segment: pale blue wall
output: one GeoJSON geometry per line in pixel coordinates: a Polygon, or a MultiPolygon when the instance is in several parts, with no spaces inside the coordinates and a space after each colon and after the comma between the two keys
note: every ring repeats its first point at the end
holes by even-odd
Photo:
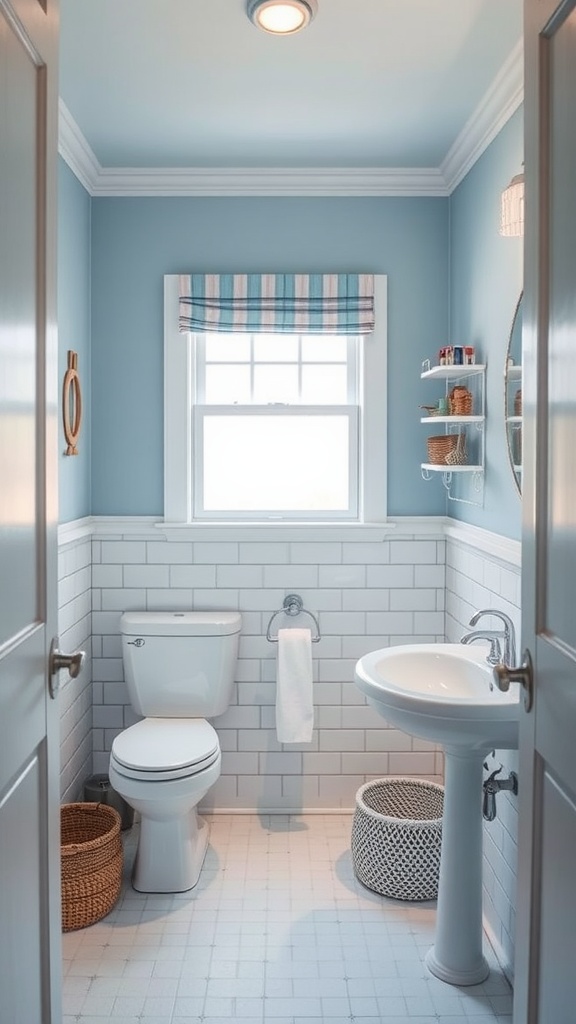
{"type": "Polygon", "coordinates": [[[516,301],[522,285],[521,241],[498,235],[500,192],[522,165],[522,111],[517,112],[448,200],[431,198],[236,199],[90,198],[63,162],[60,171],[59,289],[61,369],[64,373],[67,347],[79,350],[86,410],[79,458],[60,458],[61,522],[87,514],[163,514],[163,324],[162,291],[164,274],[195,270],[222,271],[367,271],[389,275],[389,406],[389,514],[433,515],[446,513],[512,537],[520,536],[520,501],[514,487],[504,445],[503,368],[506,342],[516,301]],[[432,357],[448,341],[473,343],[487,362],[486,486],[483,509],[446,501],[440,478],[422,482],[419,466],[425,455],[426,428],[419,423],[419,405],[430,401],[430,386],[419,379],[421,360],[432,357]],[[90,439],[90,398],[92,394],[92,435],[90,439]]]}
{"type": "Polygon", "coordinates": [[[90,314],[90,198],[63,160],[59,160],[58,274],[59,370],[60,389],[67,365],[67,352],[70,348],[78,353],[78,364],[82,388],[83,418],[77,456],[64,456],[65,446],[61,414],[59,420],[59,519],[62,524],[87,515],[91,513],[91,487],[90,314]]]}
{"type": "Polygon", "coordinates": [[[507,344],[515,308],[523,283],[522,239],[501,237],[498,232],[501,193],[513,176],[522,170],[523,156],[523,109],[513,116],[452,195],[450,201],[450,332],[453,343],[474,344],[487,364],[486,461],[484,508],[450,503],[449,515],[513,538],[519,538],[521,529],[521,501],[513,481],[505,444],[503,374],[507,344]]]}
{"type": "Polygon", "coordinates": [[[448,199],[436,198],[253,198],[97,198],[92,201],[92,393],[93,397],[92,510],[94,514],[163,514],[163,274],[191,271],[370,271],[389,275],[389,510],[391,514],[443,514],[446,502],[441,488],[422,481],[419,466],[424,456],[424,429],[419,422],[419,405],[427,396],[419,377],[421,360],[435,352],[448,333],[448,199]]]}

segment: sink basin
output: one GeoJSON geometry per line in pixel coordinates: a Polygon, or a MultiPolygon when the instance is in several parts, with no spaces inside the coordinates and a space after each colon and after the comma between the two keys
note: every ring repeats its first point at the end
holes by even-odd
{"type": "Polygon", "coordinates": [[[355,682],[367,699],[392,726],[424,739],[450,747],[464,747],[469,750],[516,749],[518,744],[518,723],[520,708],[519,687],[516,683],[504,694],[492,684],[492,667],[486,662],[489,645],[435,644],[415,644],[377,650],[362,657],[356,665],[355,682]]]}

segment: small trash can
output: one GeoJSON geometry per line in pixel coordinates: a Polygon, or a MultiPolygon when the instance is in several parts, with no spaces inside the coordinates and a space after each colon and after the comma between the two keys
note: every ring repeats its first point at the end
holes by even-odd
{"type": "Polygon", "coordinates": [[[374,780],[361,787],[356,794],[356,807],[353,820],[351,847],[354,870],[357,877],[366,887],[382,895],[399,899],[416,901],[436,898],[438,892],[444,791],[442,786],[424,780],[391,778],[374,780]]]}
{"type": "Polygon", "coordinates": [[[132,827],[134,819],[134,810],[112,787],[107,774],[97,774],[87,778],[84,788],[84,801],[89,802],[96,802],[112,807],[119,813],[121,820],[121,829],[125,830],[132,827]]]}

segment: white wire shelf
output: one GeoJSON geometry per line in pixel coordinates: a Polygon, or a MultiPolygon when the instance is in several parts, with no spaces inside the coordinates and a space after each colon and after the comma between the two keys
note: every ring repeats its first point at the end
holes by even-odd
{"type": "Polygon", "coordinates": [[[470,376],[483,373],[486,368],[486,364],[458,364],[456,365],[452,364],[450,365],[442,365],[434,366],[429,369],[421,373],[421,379],[428,379],[433,378],[442,379],[453,379],[465,376],[470,376]]]}
{"type": "Polygon", "coordinates": [[[425,463],[421,465],[421,469],[432,472],[438,472],[446,474],[455,473],[482,473],[484,468],[480,465],[472,465],[468,464],[462,465],[434,464],[429,464],[425,463]]]}
{"type": "Polygon", "coordinates": [[[451,424],[468,424],[484,422],[485,417],[480,415],[458,416],[446,415],[448,416],[438,416],[422,417],[420,420],[421,423],[451,424]]]}
{"type": "Polygon", "coordinates": [[[522,365],[513,365],[506,368],[505,372],[508,382],[517,381],[522,381],[522,365]]]}

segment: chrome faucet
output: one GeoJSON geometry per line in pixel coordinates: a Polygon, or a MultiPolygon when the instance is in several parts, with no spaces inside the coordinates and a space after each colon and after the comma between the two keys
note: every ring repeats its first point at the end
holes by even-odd
{"type": "Polygon", "coordinates": [[[462,635],[460,642],[463,644],[469,644],[481,640],[490,642],[490,650],[485,660],[491,665],[496,665],[502,663],[502,652],[499,638],[504,635],[499,630],[498,633],[479,630],[462,635]]]}
{"type": "MultiPolygon", "coordinates": [[[[469,625],[475,626],[482,617],[490,615],[502,620],[503,630],[493,630],[475,631],[467,634],[461,639],[461,643],[469,643],[478,638],[486,639],[490,641],[503,641],[502,663],[509,668],[516,666],[516,646],[514,625],[509,615],[494,609],[486,609],[476,612],[470,620],[469,625]]],[[[489,663],[494,664],[492,657],[495,652],[492,648],[487,658],[489,663]]]]}

